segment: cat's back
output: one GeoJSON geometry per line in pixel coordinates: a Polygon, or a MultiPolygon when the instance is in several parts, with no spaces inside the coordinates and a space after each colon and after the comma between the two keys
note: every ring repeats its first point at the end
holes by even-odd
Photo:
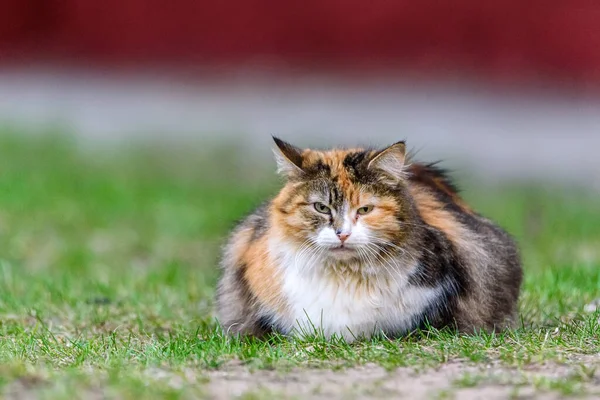
{"type": "Polygon", "coordinates": [[[413,163],[408,168],[407,175],[413,196],[416,195],[420,198],[428,197],[432,201],[439,202],[441,206],[456,211],[469,214],[474,214],[473,210],[461,197],[458,189],[450,177],[447,171],[439,167],[434,163],[425,164],[423,163],[413,163]]]}
{"type": "Polygon", "coordinates": [[[522,279],[522,271],[520,257],[516,242],[502,227],[473,210],[462,198],[446,171],[433,164],[417,164],[409,166],[408,179],[410,190],[421,218],[432,229],[438,231],[451,243],[452,247],[462,261],[462,268],[471,283],[471,289],[459,300],[457,320],[468,321],[462,325],[468,329],[474,326],[499,326],[515,315],[515,307],[522,279]]]}
{"type": "Polygon", "coordinates": [[[422,217],[427,220],[443,221],[444,230],[460,231],[460,226],[489,238],[493,238],[495,242],[502,242],[507,246],[516,247],[515,242],[507,232],[495,223],[476,212],[461,196],[457,187],[452,180],[447,171],[439,167],[434,163],[429,164],[415,163],[410,165],[408,172],[408,181],[410,185],[410,190],[422,217]],[[448,228],[454,226],[453,230],[448,228]]]}

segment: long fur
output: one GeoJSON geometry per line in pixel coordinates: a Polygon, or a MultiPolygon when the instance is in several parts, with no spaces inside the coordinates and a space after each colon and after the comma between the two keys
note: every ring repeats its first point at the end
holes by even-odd
{"type": "Polygon", "coordinates": [[[396,337],[423,326],[455,328],[462,332],[489,331],[510,326],[515,320],[522,275],[520,256],[515,242],[503,229],[471,209],[459,195],[447,173],[433,164],[406,163],[404,142],[400,142],[382,150],[301,150],[276,138],[278,169],[287,180],[279,194],[249,216],[236,227],[225,246],[221,263],[222,271],[216,298],[218,319],[226,333],[259,336],[272,331],[295,335],[320,333],[327,337],[338,335],[349,341],[378,334],[396,337]]]}

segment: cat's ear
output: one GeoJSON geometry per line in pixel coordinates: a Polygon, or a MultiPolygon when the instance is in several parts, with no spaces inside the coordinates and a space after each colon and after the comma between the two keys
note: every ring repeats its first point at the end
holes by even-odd
{"type": "Polygon", "coordinates": [[[370,161],[367,168],[370,169],[378,169],[395,180],[399,180],[403,177],[406,158],[406,146],[404,141],[400,141],[378,152],[370,161]]]}
{"type": "Polygon", "coordinates": [[[282,175],[287,177],[296,176],[303,174],[302,165],[302,149],[296,147],[278,138],[273,136],[273,139],[277,147],[274,151],[275,157],[277,164],[277,172],[282,175]]]}

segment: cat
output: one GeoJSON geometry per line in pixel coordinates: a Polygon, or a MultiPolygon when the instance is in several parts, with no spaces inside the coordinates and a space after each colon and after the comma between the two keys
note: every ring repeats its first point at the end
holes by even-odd
{"type": "Polygon", "coordinates": [[[224,248],[221,264],[222,271],[216,294],[217,317],[226,334],[261,336],[273,332],[294,336],[321,334],[326,338],[341,337],[350,342],[382,334],[389,338],[396,338],[418,329],[447,327],[465,333],[501,329],[515,325],[522,270],[519,251],[512,237],[497,225],[472,210],[461,197],[445,171],[432,164],[410,163],[403,140],[381,150],[361,149],[303,150],[274,137],[278,172],[285,178],[285,184],[277,195],[250,215],[235,228],[224,248]]]}

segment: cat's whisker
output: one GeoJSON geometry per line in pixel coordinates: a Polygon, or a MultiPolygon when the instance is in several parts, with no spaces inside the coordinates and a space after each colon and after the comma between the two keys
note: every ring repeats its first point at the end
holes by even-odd
{"type": "Polygon", "coordinates": [[[303,260],[302,265],[302,269],[308,272],[312,270],[314,265],[312,261],[316,256],[316,255],[319,250],[319,248],[310,248],[306,253],[305,257],[303,260]]]}
{"type": "MultiPolygon", "coordinates": [[[[368,256],[367,254],[367,264],[371,264],[371,257],[373,254],[373,252],[367,247],[362,248],[364,249],[360,249],[366,253],[368,252],[371,256],[368,256]]],[[[381,285],[380,278],[379,274],[375,273],[375,280],[376,280],[379,287],[381,288],[385,287],[385,285],[381,285]]],[[[376,263],[376,259],[372,261],[375,261],[376,263]]]]}
{"type": "MultiPolygon", "coordinates": [[[[411,253],[407,251],[408,250],[404,248],[396,245],[384,239],[379,238],[370,236],[371,243],[375,243],[384,245],[395,249],[401,252],[402,255],[406,255],[410,257],[415,263],[418,261],[416,257],[411,253]]],[[[427,249],[423,249],[423,250],[431,253],[432,254],[431,250],[427,249]]],[[[421,249],[421,246],[416,248],[421,249]]]]}
{"type": "MultiPolygon", "coordinates": [[[[390,242],[383,239],[381,239],[371,235],[368,236],[369,242],[369,244],[375,244],[380,248],[383,250],[382,245],[393,248],[394,249],[401,253],[401,255],[406,255],[407,253],[405,249],[390,242]]],[[[386,251],[386,253],[389,257],[396,258],[396,255],[392,254],[390,251],[386,251]]],[[[416,261],[413,256],[409,254],[413,260],[413,261],[417,262],[416,261]]]]}
{"type": "Polygon", "coordinates": [[[398,264],[396,260],[392,259],[385,262],[390,266],[396,274],[395,277],[400,277],[402,280],[404,285],[406,282],[406,271],[403,271],[403,270],[402,266],[398,264]]]}
{"type": "MultiPolygon", "coordinates": [[[[375,245],[388,255],[389,257],[393,258],[397,258],[397,255],[393,254],[390,250],[386,249],[385,246],[390,247],[392,247],[390,245],[386,243],[382,245],[374,242],[373,244],[375,245]]],[[[395,250],[399,251],[401,256],[407,256],[415,263],[417,263],[417,259],[410,253],[405,249],[403,248],[396,248],[395,250]]]]}
{"type": "MultiPolygon", "coordinates": [[[[315,260],[315,261],[319,259],[327,250],[326,248],[321,247],[317,249],[314,254],[315,260]]],[[[312,258],[311,261],[310,270],[314,270],[317,265],[316,263],[312,263],[312,258]]]]}
{"type": "Polygon", "coordinates": [[[315,270],[316,263],[313,263],[313,260],[317,261],[319,258],[326,250],[325,248],[318,246],[314,246],[309,254],[310,256],[306,262],[307,270],[307,272],[311,272],[314,268],[315,270]]]}
{"type": "Polygon", "coordinates": [[[309,238],[302,243],[294,258],[294,263],[293,265],[295,269],[299,269],[298,264],[299,259],[302,259],[306,253],[310,252],[311,246],[313,243],[313,239],[309,238]]]}
{"type": "Polygon", "coordinates": [[[363,260],[364,254],[363,250],[359,247],[356,250],[358,255],[359,261],[359,262],[363,262],[364,261],[365,263],[369,261],[365,258],[363,260]]]}
{"type": "MultiPolygon", "coordinates": [[[[302,262],[300,268],[309,272],[314,268],[313,260],[318,259],[318,257],[322,252],[322,250],[316,243],[313,239],[309,239],[310,242],[305,250],[302,255],[301,260],[302,262]]],[[[298,269],[298,266],[295,267],[298,269]]]]}
{"type": "MultiPolygon", "coordinates": [[[[379,273],[378,275],[376,268],[373,266],[377,264],[377,260],[374,256],[372,252],[367,248],[364,248],[360,250],[365,254],[365,266],[368,266],[370,276],[374,276],[379,286],[379,287],[383,287],[381,284],[381,277],[379,273]]],[[[365,270],[368,268],[362,268],[365,270]]]]}
{"type": "MultiPolygon", "coordinates": [[[[400,250],[406,251],[406,249],[400,247],[388,241],[381,239],[381,243],[383,243],[391,247],[398,248],[396,249],[400,250]]],[[[430,254],[434,254],[432,250],[418,245],[417,245],[412,246],[416,249],[426,252],[430,254]]]]}
{"type": "Polygon", "coordinates": [[[374,242],[368,243],[368,246],[372,246],[380,252],[384,253],[384,255],[379,254],[378,255],[382,261],[388,264],[398,275],[402,275],[401,267],[396,259],[396,256],[381,246],[374,242]],[[389,259],[383,256],[385,255],[390,258],[389,259]],[[391,265],[393,262],[393,266],[391,265]]]}
{"type": "MultiPolygon", "coordinates": [[[[396,275],[400,275],[402,273],[401,272],[398,265],[392,260],[392,262],[394,262],[394,265],[391,264],[390,261],[383,257],[379,254],[373,250],[371,248],[371,251],[373,251],[375,255],[379,257],[383,263],[388,265],[384,265],[383,266],[387,271],[389,276],[393,279],[396,284],[397,287],[400,287],[399,283],[396,278],[396,275]],[[392,271],[391,274],[387,267],[391,268],[392,271]]],[[[368,244],[366,248],[366,249],[370,249],[368,244]]],[[[374,245],[375,244],[370,244],[370,245],[374,245]]]]}
{"type": "MultiPolygon", "coordinates": [[[[377,263],[377,254],[367,246],[365,246],[362,248],[365,253],[367,253],[368,257],[368,264],[375,263],[377,263]]],[[[377,275],[375,276],[378,278],[379,278],[377,275]]]]}

